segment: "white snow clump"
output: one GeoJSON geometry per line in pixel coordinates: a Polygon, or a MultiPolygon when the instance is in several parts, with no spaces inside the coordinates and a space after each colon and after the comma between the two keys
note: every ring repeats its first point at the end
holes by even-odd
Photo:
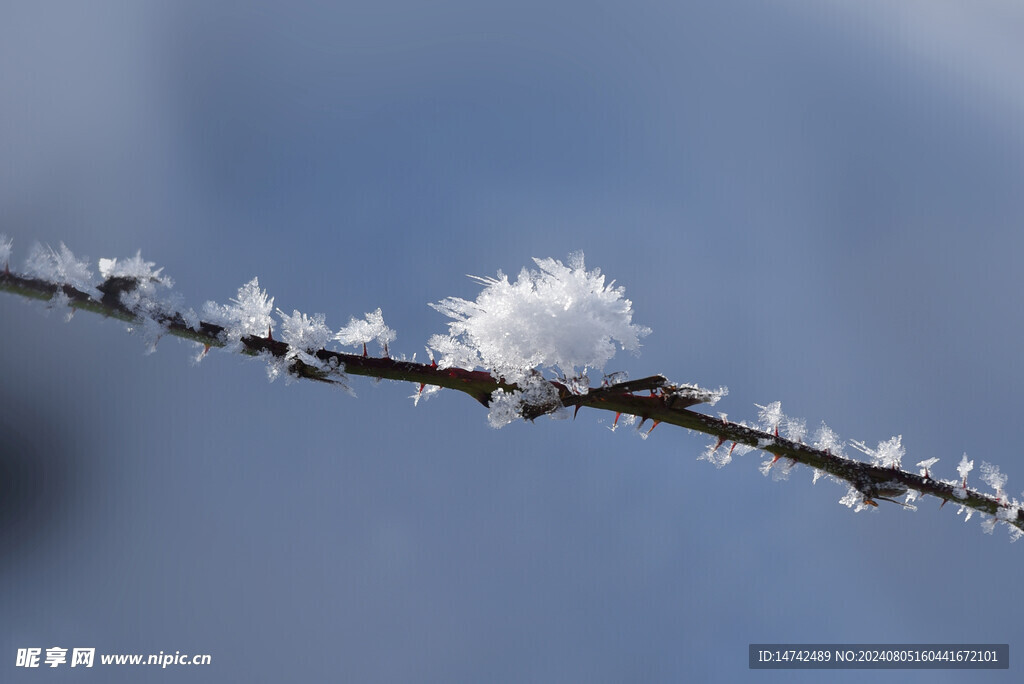
{"type": "Polygon", "coordinates": [[[556,369],[566,376],[581,375],[589,368],[600,369],[615,355],[617,343],[624,350],[639,351],[641,337],[650,333],[649,329],[632,323],[632,302],[624,297],[624,288],[607,283],[599,269],[586,271],[582,252],[570,254],[567,265],[553,259],[533,259],[539,270],[522,270],[514,283],[499,271],[496,278],[474,278],[485,286],[474,302],[452,296],[429,306],[451,318],[448,335],[435,335],[430,338],[429,347],[439,353],[441,367],[484,368],[512,383],[522,379],[534,368],[556,369]]]}

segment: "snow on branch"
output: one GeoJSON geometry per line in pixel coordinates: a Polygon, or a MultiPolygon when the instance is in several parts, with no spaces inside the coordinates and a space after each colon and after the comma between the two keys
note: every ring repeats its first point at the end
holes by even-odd
{"type": "Polygon", "coordinates": [[[637,352],[649,329],[632,323],[632,303],[624,297],[624,288],[608,283],[598,269],[586,270],[582,253],[571,255],[567,265],[552,259],[535,259],[538,270],[523,270],[515,283],[499,272],[497,278],[476,278],[485,287],[474,301],[450,297],[430,306],[451,318],[448,334],[430,337],[431,364],[391,358],[389,346],[396,338],[379,308],[333,332],[322,313],[287,312],[274,306],[274,301],[253,277],[226,305],[208,301],[200,314],[184,306],[172,289],[174,282],[139,254],[125,259],[99,259],[97,280],[85,259],[79,259],[62,243],[58,251],[38,244],[32,248],[22,273],[11,271],[12,241],[0,234],[0,290],[75,311],[84,310],[115,318],[142,332],[150,352],[165,334],[201,344],[201,359],[212,347],[266,359],[271,379],[282,373],[347,388],[349,374],[414,383],[416,400],[430,390],[451,389],[465,393],[489,408],[488,421],[497,428],[519,419],[578,412],[583,407],[614,412],[616,422],[650,424],[643,437],[662,422],[709,434],[714,440],[700,457],[720,467],[743,453],[758,450],[770,456],[761,466],[762,473],[785,479],[797,464],[812,468],[815,482],[822,476],[847,484],[841,503],[857,510],[875,509],[882,500],[913,510],[915,501],[926,495],[957,504],[960,512],[981,513],[985,532],[1005,522],[1014,541],[1024,534],[1024,507],[1006,494],[1007,477],[995,466],[983,461],[980,480],[994,491],[990,495],[967,486],[974,462],[963,455],[954,480],[935,479],[932,474],[937,457],[917,462],[918,473],[901,469],[905,450],[900,435],[872,447],[852,439],[850,445],[872,458],[868,463],[845,457],[843,440],[823,423],[808,445],[806,421],[784,415],[779,401],[758,407],[758,427],[694,411],[691,406],[716,404],[727,392],[671,382],[660,374],[630,381],[621,372],[605,376],[598,387],[590,387],[589,371],[602,370],[618,349],[637,352]],[[347,353],[326,347],[332,343],[361,348],[361,352],[347,353]],[[384,356],[370,357],[365,345],[376,340],[384,356]]]}
{"type": "Polygon", "coordinates": [[[632,302],[624,297],[624,288],[607,283],[599,269],[586,271],[582,252],[570,255],[568,267],[555,259],[534,259],[539,270],[523,269],[513,284],[499,271],[497,277],[473,277],[485,287],[473,302],[452,296],[430,306],[453,320],[449,325],[449,335],[433,335],[428,345],[441,354],[440,366],[481,367],[514,382],[527,377],[537,366],[577,377],[585,375],[588,369],[601,369],[616,354],[616,342],[623,350],[640,351],[640,338],[650,333],[649,329],[632,323],[632,302]]]}

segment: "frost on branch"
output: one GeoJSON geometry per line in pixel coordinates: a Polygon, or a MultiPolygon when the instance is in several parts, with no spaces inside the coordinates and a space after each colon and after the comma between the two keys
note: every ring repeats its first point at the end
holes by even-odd
{"type": "Polygon", "coordinates": [[[285,358],[290,359],[297,359],[308,365],[320,367],[322,362],[313,355],[317,351],[324,348],[332,336],[332,331],[325,325],[325,315],[320,313],[309,316],[296,310],[289,316],[278,308],[277,312],[282,321],[282,340],[290,347],[285,358]]]}
{"type": "Polygon", "coordinates": [[[1005,494],[1004,488],[1008,480],[1008,476],[1000,473],[999,467],[983,461],[980,468],[981,472],[981,480],[995,490],[998,499],[1005,499],[1005,494]]]}
{"type": "Polygon", "coordinates": [[[365,320],[359,320],[352,317],[348,325],[343,328],[333,337],[343,345],[349,346],[364,347],[369,342],[376,340],[385,356],[389,355],[388,345],[395,340],[397,336],[396,332],[385,324],[383,318],[382,311],[379,307],[376,311],[365,314],[365,320]]]}
{"type": "Polygon", "coordinates": [[[50,247],[35,243],[31,249],[25,265],[27,275],[58,285],[69,285],[99,300],[100,294],[93,282],[93,275],[88,266],[88,259],[80,260],[61,242],[59,252],[50,247]]]}
{"type": "Polygon", "coordinates": [[[535,374],[519,382],[520,389],[509,393],[502,389],[498,389],[493,392],[489,406],[488,422],[493,428],[500,428],[521,417],[535,417],[559,409],[561,404],[557,390],[539,374],[535,374]]]}
{"type": "Polygon", "coordinates": [[[765,406],[754,404],[759,408],[758,416],[759,424],[765,432],[778,434],[779,425],[787,418],[781,410],[781,401],[775,401],[765,406]]]}
{"type": "Polygon", "coordinates": [[[623,350],[638,351],[641,338],[651,331],[632,323],[632,302],[624,297],[624,289],[607,283],[599,269],[586,271],[582,252],[571,255],[567,265],[553,259],[534,259],[539,270],[522,270],[514,283],[500,272],[496,278],[475,278],[485,286],[474,302],[452,296],[430,306],[454,320],[449,325],[449,335],[433,335],[428,345],[440,354],[440,367],[484,368],[512,383],[524,378],[535,368],[556,370],[567,376],[582,376],[589,368],[600,369],[615,355],[616,341],[623,350]]]}
{"type": "Polygon", "coordinates": [[[902,457],[906,454],[901,442],[902,436],[898,435],[884,442],[879,442],[875,448],[867,447],[864,443],[855,440],[851,441],[851,445],[855,448],[870,456],[874,465],[896,469],[900,469],[902,457]]]}
{"type": "Polygon", "coordinates": [[[162,322],[178,314],[184,323],[195,330],[199,326],[199,316],[191,309],[185,309],[181,297],[170,291],[173,286],[173,279],[162,274],[163,268],[156,268],[154,263],[142,259],[140,251],[135,256],[127,259],[100,258],[98,264],[103,283],[99,287],[105,299],[121,305],[136,314],[141,320],[142,333],[149,353],[155,350],[157,340],[164,332],[162,322]]]}
{"type": "Polygon", "coordinates": [[[122,278],[137,281],[141,284],[157,283],[167,287],[173,287],[173,282],[169,277],[162,275],[163,268],[155,268],[155,263],[143,260],[139,250],[135,256],[127,259],[117,259],[101,258],[98,263],[101,276],[106,280],[113,278],[122,278]]]}
{"type": "Polygon", "coordinates": [[[228,349],[235,352],[240,347],[240,339],[249,336],[267,336],[273,326],[273,319],[271,315],[275,298],[268,296],[266,291],[260,289],[258,278],[254,278],[239,289],[236,297],[227,305],[221,305],[209,300],[203,308],[203,315],[206,320],[224,327],[223,337],[228,349]]]}

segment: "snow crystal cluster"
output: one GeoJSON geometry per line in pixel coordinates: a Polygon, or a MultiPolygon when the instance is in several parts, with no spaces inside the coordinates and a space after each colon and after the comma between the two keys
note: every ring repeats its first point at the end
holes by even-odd
{"type": "Polygon", "coordinates": [[[347,346],[364,347],[370,340],[376,340],[381,350],[387,356],[389,352],[388,345],[396,339],[395,331],[386,326],[383,319],[382,311],[379,307],[374,312],[366,313],[363,321],[352,317],[348,325],[339,330],[334,339],[347,346]]]}
{"type": "Polygon", "coordinates": [[[624,350],[639,351],[641,337],[649,334],[650,330],[632,323],[632,302],[624,297],[624,289],[606,281],[599,269],[586,271],[583,253],[575,253],[568,259],[568,265],[553,259],[534,259],[539,270],[523,269],[514,283],[499,271],[496,278],[474,278],[485,287],[473,302],[452,296],[430,306],[451,318],[448,335],[433,335],[428,346],[440,354],[439,365],[443,367],[484,368],[511,382],[519,381],[536,368],[557,370],[568,376],[580,376],[590,369],[601,369],[616,353],[616,344],[624,350]]]}
{"type": "Polygon", "coordinates": [[[500,270],[496,278],[474,277],[485,287],[473,302],[452,296],[430,306],[451,319],[448,334],[430,337],[428,351],[439,354],[439,367],[483,368],[505,381],[525,385],[515,396],[500,396],[492,399],[489,421],[497,427],[506,424],[516,409],[521,411],[523,402],[532,405],[545,400],[546,391],[532,378],[538,369],[556,372],[574,392],[585,393],[589,388],[588,369],[601,369],[614,356],[617,347],[634,352],[639,350],[641,338],[650,333],[649,329],[632,323],[632,302],[624,297],[624,288],[606,282],[599,269],[587,270],[582,252],[571,254],[567,265],[555,259],[534,259],[537,270],[523,269],[513,283],[500,270]]]}
{"type": "MultiPolygon", "coordinates": [[[[62,242],[57,250],[37,243],[32,248],[25,264],[25,275],[54,284],[70,286],[96,300],[116,304],[138,317],[128,330],[141,331],[150,353],[171,325],[184,326],[198,332],[203,321],[221,327],[220,340],[228,351],[240,351],[243,338],[250,336],[265,337],[272,335],[274,324],[274,299],[261,289],[256,278],[243,285],[229,304],[223,305],[210,301],[202,309],[202,319],[194,310],[183,307],[177,294],[171,292],[173,281],[151,262],[145,261],[139,253],[127,259],[100,258],[98,265],[101,281],[96,282],[87,260],[78,258],[62,242]]],[[[268,373],[272,379],[288,368],[291,361],[298,360],[329,373],[340,374],[339,364],[322,362],[315,354],[336,339],[343,344],[361,346],[376,340],[387,354],[387,345],[396,338],[395,332],[385,325],[381,310],[366,314],[365,320],[352,319],[349,324],[336,333],[328,328],[323,314],[308,315],[298,311],[288,314],[278,308],[276,312],[281,324],[281,340],[289,346],[284,359],[275,359],[267,353],[268,373]]],[[[6,269],[11,255],[12,240],[0,234],[0,261],[6,269]]],[[[58,289],[50,305],[66,305],[71,301],[62,289],[58,289]]],[[[199,343],[205,349],[196,360],[203,358],[208,347],[199,343]]]]}
{"type": "MultiPolygon", "coordinates": [[[[69,285],[99,300],[100,294],[93,282],[93,275],[89,268],[87,259],[79,259],[61,242],[59,251],[36,242],[31,249],[25,265],[25,271],[29,276],[55,284],[69,285]]],[[[10,252],[10,243],[6,251],[10,252]]]]}
{"type": "Polygon", "coordinates": [[[852,440],[850,444],[860,451],[870,456],[874,465],[896,469],[901,467],[902,458],[905,454],[905,450],[901,444],[902,436],[897,435],[884,442],[879,442],[875,448],[868,447],[862,442],[852,440]]]}
{"type": "Polygon", "coordinates": [[[229,304],[221,305],[209,300],[203,307],[203,316],[209,322],[222,326],[225,330],[222,336],[232,352],[241,347],[241,339],[248,336],[267,336],[273,327],[274,297],[269,297],[266,291],[260,289],[258,278],[254,278],[239,289],[236,298],[231,299],[229,304]]]}

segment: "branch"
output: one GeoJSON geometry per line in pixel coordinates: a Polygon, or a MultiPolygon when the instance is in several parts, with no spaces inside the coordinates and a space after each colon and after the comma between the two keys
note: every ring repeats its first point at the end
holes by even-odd
{"type": "MultiPolygon", "coordinates": [[[[777,428],[772,433],[694,411],[690,407],[717,399],[715,394],[690,385],[675,386],[659,374],[638,380],[615,383],[578,394],[565,383],[548,380],[550,399],[534,404],[524,403],[520,414],[530,420],[563,408],[604,410],[633,416],[652,421],[652,428],[663,422],[710,435],[718,440],[709,451],[710,459],[729,442],[728,454],[739,445],[770,453],[775,458],[767,467],[791,467],[798,462],[848,484],[860,498],[852,503],[877,507],[879,499],[907,506],[893,498],[915,492],[987,514],[1016,528],[1014,538],[1024,532],[1024,510],[1016,503],[966,487],[966,475],[962,482],[934,480],[924,468],[922,474],[855,460],[779,436],[777,428]]],[[[427,386],[461,391],[485,406],[490,406],[497,391],[512,394],[521,391],[520,386],[483,371],[401,360],[368,356],[364,345],[362,354],[351,354],[325,349],[299,350],[268,335],[245,335],[236,340],[226,339],[226,326],[197,319],[149,300],[126,304],[143,281],[130,277],[109,277],[96,287],[99,297],[68,284],[12,273],[6,267],[0,277],[0,290],[32,299],[61,302],[75,310],[85,310],[133,324],[157,323],[163,333],[196,342],[209,348],[239,345],[239,352],[282,363],[291,375],[321,382],[343,385],[346,374],[416,383],[421,391],[427,386]]]]}

